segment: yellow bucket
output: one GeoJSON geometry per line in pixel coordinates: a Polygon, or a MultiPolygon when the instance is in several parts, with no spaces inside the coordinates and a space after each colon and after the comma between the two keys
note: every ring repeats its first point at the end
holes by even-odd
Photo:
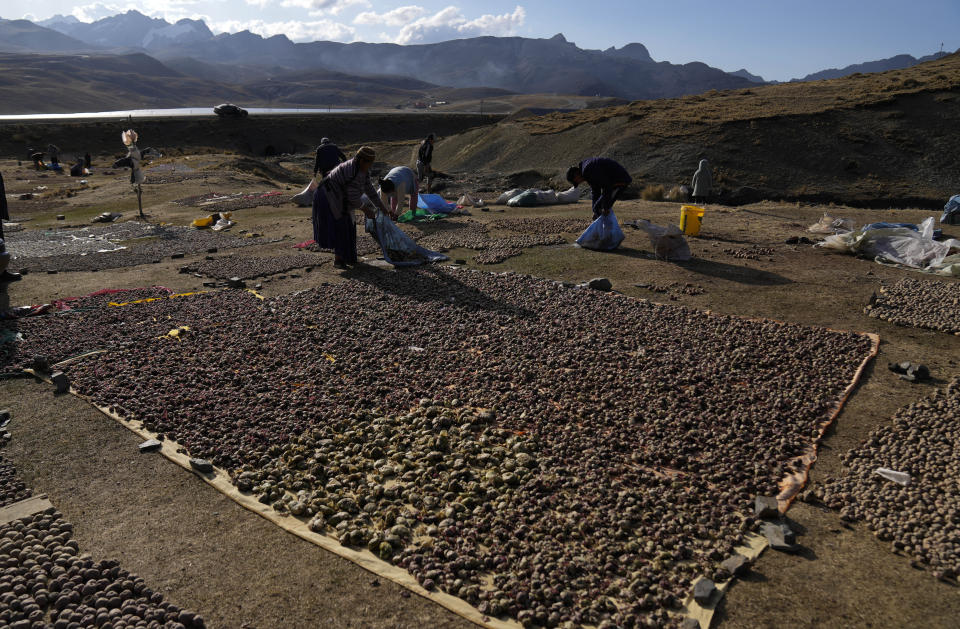
{"type": "Polygon", "coordinates": [[[683,205],[681,209],[680,223],[679,227],[684,234],[690,236],[698,236],[700,231],[702,220],[705,210],[701,207],[689,205],[683,205]]]}

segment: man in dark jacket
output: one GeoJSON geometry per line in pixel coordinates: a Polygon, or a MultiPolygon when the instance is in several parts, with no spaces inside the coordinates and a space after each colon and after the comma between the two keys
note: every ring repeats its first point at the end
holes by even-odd
{"type": "Polygon", "coordinates": [[[417,164],[417,175],[419,181],[426,181],[426,192],[431,193],[433,175],[432,162],[434,139],[434,134],[430,133],[427,137],[421,144],[418,151],[417,164]]]}
{"type": "Polygon", "coordinates": [[[566,175],[567,179],[574,187],[585,181],[591,186],[594,221],[600,215],[608,215],[618,196],[624,188],[632,182],[632,178],[623,167],[613,159],[601,157],[592,157],[584,160],[577,165],[569,168],[566,175]]]}
{"type": "MultiPolygon", "coordinates": [[[[0,174],[0,259],[8,263],[10,255],[6,253],[5,244],[5,239],[2,220],[9,220],[9,214],[2,174],[0,174]]],[[[0,275],[0,284],[21,280],[21,274],[11,272],[5,268],[0,275]]]]}
{"type": "Polygon", "coordinates": [[[342,151],[334,144],[328,138],[324,137],[317,148],[316,153],[314,169],[314,177],[323,178],[341,163],[346,161],[346,157],[342,151]]]}

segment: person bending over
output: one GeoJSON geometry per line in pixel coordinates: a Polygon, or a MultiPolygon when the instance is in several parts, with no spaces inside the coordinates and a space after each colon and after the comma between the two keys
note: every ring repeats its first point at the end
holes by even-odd
{"type": "Polygon", "coordinates": [[[392,169],[379,181],[381,199],[390,209],[395,218],[398,213],[405,199],[409,194],[409,208],[411,212],[415,212],[418,202],[418,180],[415,173],[408,167],[400,166],[392,169]]]}
{"type": "Polygon", "coordinates": [[[591,157],[568,169],[566,178],[572,185],[577,186],[585,182],[591,187],[592,197],[593,216],[594,220],[600,216],[609,214],[618,196],[626,186],[631,183],[632,179],[622,165],[612,159],[603,157],[591,157]]]}

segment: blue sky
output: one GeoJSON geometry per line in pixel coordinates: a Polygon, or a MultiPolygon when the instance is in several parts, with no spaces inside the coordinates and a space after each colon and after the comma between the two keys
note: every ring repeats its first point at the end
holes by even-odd
{"type": "Polygon", "coordinates": [[[488,0],[482,3],[453,0],[109,0],[86,3],[82,0],[4,0],[0,15],[6,19],[44,19],[56,14],[71,14],[86,22],[131,9],[172,22],[185,17],[203,19],[214,32],[234,32],[245,29],[265,36],[283,34],[296,41],[389,41],[404,44],[425,43],[481,35],[548,37],[560,32],[582,48],[604,48],[638,42],[645,44],[655,60],[676,63],[701,61],[728,71],[744,68],[767,79],[787,80],[820,70],[907,53],[919,56],[938,51],[942,42],[947,52],[960,48],[960,0],[868,1],[839,0],[771,1],[747,0],[625,0],[590,2],[582,0],[488,0]]]}

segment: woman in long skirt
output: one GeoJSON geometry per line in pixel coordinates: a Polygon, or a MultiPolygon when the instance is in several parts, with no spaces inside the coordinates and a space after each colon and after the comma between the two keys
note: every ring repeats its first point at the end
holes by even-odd
{"type": "Polygon", "coordinates": [[[319,248],[334,249],[335,267],[342,268],[357,262],[356,231],[353,215],[354,210],[361,209],[368,218],[375,218],[375,212],[363,204],[362,197],[364,193],[380,211],[394,216],[383,204],[372,183],[369,172],[375,160],[375,152],[369,147],[364,146],[359,149],[355,157],[337,166],[321,183],[314,197],[312,218],[313,222],[314,238],[319,248]]]}

